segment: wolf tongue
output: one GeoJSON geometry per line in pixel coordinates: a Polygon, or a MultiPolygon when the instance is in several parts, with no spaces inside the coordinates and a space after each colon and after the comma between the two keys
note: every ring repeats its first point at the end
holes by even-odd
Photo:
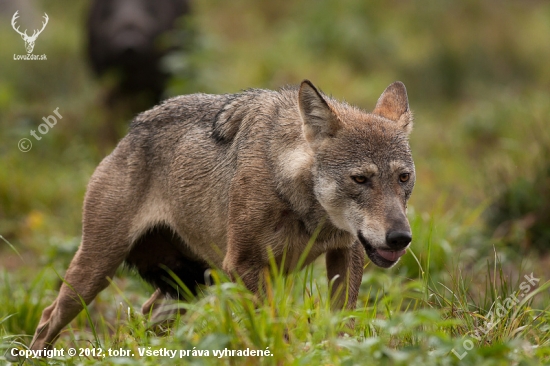
{"type": "Polygon", "coordinates": [[[398,251],[393,251],[387,250],[377,249],[377,253],[382,257],[387,260],[393,262],[400,258],[400,257],[406,253],[406,249],[405,249],[398,251]]]}

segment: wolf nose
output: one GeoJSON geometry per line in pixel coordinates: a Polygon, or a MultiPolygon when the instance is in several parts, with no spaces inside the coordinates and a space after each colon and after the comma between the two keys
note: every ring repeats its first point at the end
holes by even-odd
{"type": "Polygon", "coordinates": [[[392,231],[387,234],[386,240],[389,247],[393,249],[397,249],[397,250],[405,248],[411,241],[412,240],[412,236],[410,232],[406,231],[392,231]]]}

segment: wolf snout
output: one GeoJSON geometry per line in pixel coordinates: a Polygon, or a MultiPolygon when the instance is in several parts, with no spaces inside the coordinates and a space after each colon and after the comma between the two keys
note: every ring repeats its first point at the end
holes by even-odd
{"type": "Polygon", "coordinates": [[[405,231],[395,230],[387,233],[386,238],[387,245],[393,250],[400,250],[405,248],[409,245],[412,240],[412,235],[410,231],[405,231]]]}

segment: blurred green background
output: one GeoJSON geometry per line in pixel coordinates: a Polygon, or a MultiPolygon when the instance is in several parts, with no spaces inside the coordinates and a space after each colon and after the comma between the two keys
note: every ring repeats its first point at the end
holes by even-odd
{"type": "MultiPolygon", "coordinates": [[[[327,93],[371,111],[382,89],[397,79],[405,82],[416,121],[411,143],[417,167],[418,182],[410,204],[416,214],[435,212],[452,217],[457,224],[467,219],[472,234],[482,232],[485,238],[505,239],[494,241],[448,241],[452,251],[470,249],[477,253],[491,252],[491,243],[527,253],[538,247],[544,254],[550,245],[549,178],[550,52],[550,5],[545,1],[500,2],[496,1],[430,2],[409,1],[373,2],[355,0],[270,2],[237,0],[229,2],[208,0],[193,3],[193,14],[180,22],[193,28],[194,38],[185,37],[186,51],[171,53],[163,63],[173,74],[165,97],[193,92],[229,93],[252,87],[275,89],[308,78],[327,93]]],[[[44,254],[79,242],[82,199],[88,178],[98,163],[114,146],[102,139],[101,126],[107,123],[122,125],[122,137],[129,121],[113,121],[101,103],[106,88],[93,77],[86,56],[84,26],[88,4],[39,1],[33,5],[36,14],[48,13],[51,21],[36,42],[34,54],[47,54],[47,61],[14,60],[13,54],[24,54],[23,42],[10,26],[11,13],[3,12],[0,24],[0,140],[0,233],[34,260],[44,254]],[[30,130],[36,131],[44,116],[52,115],[56,107],[63,117],[39,142],[30,136],[30,130]],[[20,138],[30,138],[34,144],[31,151],[23,153],[16,147],[20,138]]],[[[15,254],[2,244],[0,248],[5,267],[21,265],[15,254]]]]}
{"type": "MultiPolygon", "coordinates": [[[[433,276],[448,280],[451,268],[458,267],[473,278],[498,254],[508,277],[533,271],[541,278],[550,278],[550,214],[550,1],[429,1],[299,0],[295,1],[205,0],[193,2],[193,14],[180,22],[193,28],[193,38],[185,37],[186,50],[170,54],[162,62],[173,73],[165,97],[189,93],[230,93],[251,87],[274,89],[309,78],[326,93],[371,111],[384,88],[397,79],[407,86],[410,105],[415,115],[415,128],[410,138],[417,171],[417,183],[410,202],[410,218],[415,229],[412,250],[426,264],[423,250],[427,244],[433,247],[429,265],[433,276]],[[421,241],[429,236],[431,243],[421,241]]],[[[86,57],[84,23],[88,2],[43,1],[34,3],[37,14],[48,13],[51,21],[36,42],[34,54],[47,54],[47,61],[14,61],[13,54],[24,54],[23,42],[10,26],[11,13],[0,13],[0,234],[15,247],[20,256],[4,241],[0,241],[0,266],[22,284],[38,276],[40,267],[51,266],[62,274],[79,242],[82,203],[86,185],[95,167],[114,146],[103,140],[100,131],[104,123],[116,123],[123,132],[129,121],[114,121],[101,103],[106,89],[91,73],[86,57]],[[57,106],[63,118],[38,142],[29,135],[57,106]],[[20,152],[17,141],[29,137],[34,145],[29,152],[20,152]]],[[[408,256],[391,272],[408,277],[418,276],[418,265],[412,256],[408,256]]]]}

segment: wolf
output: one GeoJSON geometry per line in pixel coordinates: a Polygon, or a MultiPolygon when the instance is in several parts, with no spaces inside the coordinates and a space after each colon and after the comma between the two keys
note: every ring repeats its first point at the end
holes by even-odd
{"type": "Polygon", "coordinates": [[[383,92],[371,113],[338,101],[322,93],[307,79],[298,87],[286,87],[276,91],[253,89],[236,94],[217,95],[197,94],[175,97],[137,116],[132,123],[129,132],[99,165],[91,178],[84,201],[82,242],[70,264],[57,298],[43,313],[32,342],[31,349],[50,348],[63,328],[108,285],[119,265],[125,262],[157,289],[143,307],[144,314],[154,313],[161,299],[181,297],[181,290],[166,281],[168,268],[191,290],[209,281],[204,272],[213,267],[221,268],[233,279],[240,278],[249,290],[261,296],[264,271],[272,258],[287,273],[325,254],[328,279],[332,281],[332,306],[336,309],[355,307],[362,278],[366,254],[375,265],[386,268],[393,266],[405,253],[412,240],[411,229],[406,216],[407,203],[415,183],[415,170],[408,139],[413,123],[405,85],[400,82],[393,83],[383,92]],[[312,237],[316,240],[305,252],[312,237]]]}

